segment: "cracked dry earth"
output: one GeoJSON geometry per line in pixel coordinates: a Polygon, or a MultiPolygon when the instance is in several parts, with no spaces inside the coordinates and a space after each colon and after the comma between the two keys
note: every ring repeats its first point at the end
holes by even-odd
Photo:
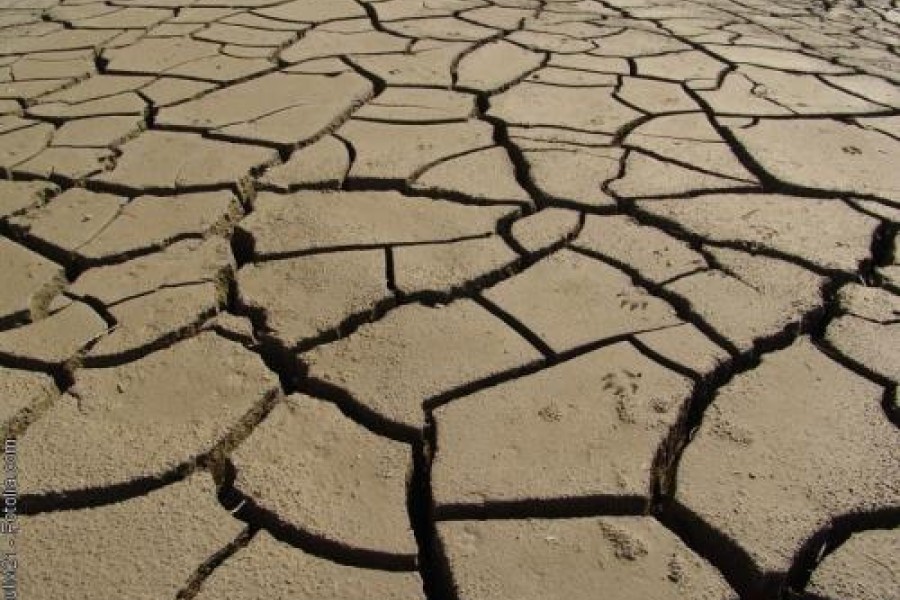
{"type": "Polygon", "coordinates": [[[259,600],[715,599],[890,600],[900,598],[900,248],[900,7],[896,1],[845,2],[733,0],[4,0],[0,16],[0,418],[6,433],[18,438],[19,595],[30,600],[100,599],[259,600]]]}

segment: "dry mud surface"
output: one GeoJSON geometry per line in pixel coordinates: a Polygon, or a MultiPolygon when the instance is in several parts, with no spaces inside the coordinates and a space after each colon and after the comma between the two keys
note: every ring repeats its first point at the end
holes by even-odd
{"type": "Polygon", "coordinates": [[[896,0],[3,0],[0,11],[0,424],[18,443],[18,593],[29,600],[363,600],[593,599],[892,600],[900,599],[900,242],[900,6],[896,0]]]}

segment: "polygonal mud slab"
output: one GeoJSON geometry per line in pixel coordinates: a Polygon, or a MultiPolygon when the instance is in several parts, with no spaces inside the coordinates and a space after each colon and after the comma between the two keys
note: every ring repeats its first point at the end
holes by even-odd
{"type": "Polygon", "coordinates": [[[434,86],[444,88],[451,88],[453,76],[451,70],[452,66],[462,53],[469,49],[473,44],[466,42],[451,42],[428,39],[414,41],[408,51],[378,55],[358,55],[348,59],[365,71],[379,77],[389,86],[434,86]]]}
{"type": "Polygon", "coordinates": [[[0,219],[4,219],[40,204],[48,197],[58,191],[58,187],[51,183],[40,181],[5,181],[0,181],[0,219]]]}
{"type": "Polygon", "coordinates": [[[656,228],[642,225],[633,219],[624,215],[604,216],[591,215],[586,218],[585,223],[577,239],[573,242],[573,246],[599,255],[608,260],[632,270],[648,281],[658,284],[683,275],[706,268],[706,263],[702,256],[690,248],[688,244],[671,236],[656,228]]]}
{"type": "Polygon", "coordinates": [[[68,147],[101,147],[117,145],[121,143],[144,128],[144,121],[139,116],[103,116],[105,117],[88,118],[68,121],[58,129],[54,135],[52,145],[68,147]]]}
{"type": "Polygon", "coordinates": [[[292,348],[300,344],[314,342],[329,334],[340,335],[342,325],[347,326],[352,319],[364,320],[385,305],[393,295],[387,286],[384,250],[377,249],[320,254],[247,265],[237,273],[237,299],[241,306],[264,319],[267,331],[285,347],[292,348]]]}
{"type": "Polygon", "coordinates": [[[381,320],[361,327],[348,337],[333,343],[315,348],[301,357],[308,366],[309,376],[324,383],[352,407],[362,410],[373,422],[400,437],[416,436],[424,421],[423,405],[425,401],[488,378],[524,367],[541,359],[541,354],[499,319],[468,298],[444,306],[430,307],[418,304],[403,306],[390,312],[381,320]]]}
{"type": "Polygon", "coordinates": [[[456,82],[459,87],[485,92],[491,92],[499,90],[520,79],[541,65],[543,58],[540,54],[502,40],[497,40],[483,45],[464,56],[457,66],[456,82]]]}
{"type": "Polygon", "coordinates": [[[838,301],[841,312],[878,323],[889,323],[896,320],[900,317],[900,296],[888,292],[882,288],[871,287],[856,283],[850,283],[840,288],[836,296],[838,301]]]}
{"type": "Polygon", "coordinates": [[[597,49],[593,50],[590,54],[600,56],[625,57],[635,57],[650,56],[671,52],[691,50],[689,46],[669,36],[659,33],[648,31],[636,28],[626,28],[622,32],[603,38],[597,49]]]}
{"type": "Polygon", "coordinates": [[[635,61],[637,75],[658,78],[679,82],[716,81],[720,75],[727,69],[727,65],[711,57],[706,53],[694,50],[680,52],[674,52],[656,56],[638,57],[635,61]]]}
{"type": "Polygon", "coordinates": [[[19,580],[19,592],[28,598],[91,598],[99,600],[111,600],[125,597],[137,600],[155,600],[166,597],[174,598],[201,564],[232,541],[241,531],[242,525],[216,502],[216,490],[211,477],[199,472],[187,479],[143,496],[104,506],[74,511],[55,512],[21,517],[21,530],[16,543],[18,558],[28,569],[22,569],[19,580]]]}
{"type": "Polygon", "coordinates": [[[354,112],[354,118],[379,121],[423,123],[434,122],[465,121],[475,113],[475,97],[471,95],[449,90],[408,87],[389,87],[354,112]]]}
{"type": "Polygon", "coordinates": [[[360,19],[351,21],[337,22],[321,26],[306,34],[298,41],[281,51],[278,56],[282,61],[292,64],[323,57],[342,56],[354,57],[361,55],[374,55],[401,52],[407,49],[411,43],[408,39],[379,31],[375,31],[367,20],[360,19]]]}
{"type": "Polygon", "coordinates": [[[188,238],[199,238],[213,231],[224,231],[241,213],[240,203],[230,191],[214,192],[168,196],[141,196],[127,203],[101,232],[76,249],[76,253],[83,261],[98,262],[141,254],[160,249],[176,241],[188,238]]]}
{"type": "Polygon", "coordinates": [[[867,288],[854,283],[841,288],[838,297],[842,314],[830,323],[825,333],[825,341],[843,356],[865,371],[896,383],[900,380],[900,357],[895,350],[900,342],[900,297],[879,288],[867,288]]]}
{"type": "Polygon", "coordinates": [[[713,194],[687,199],[646,201],[637,203],[640,210],[672,223],[698,237],[706,240],[740,245],[750,250],[768,250],[779,254],[797,258],[822,268],[855,273],[862,262],[870,257],[873,235],[880,221],[854,210],[839,200],[828,200],[769,194],[713,194]]]}
{"type": "Polygon", "coordinates": [[[900,592],[900,529],[862,531],[854,534],[817,566],[805,591],[818,600],[880,600],[897,596],[900,592]]]}
{"type": "Polygon", "coordinates": [[[255,600],[260,598],[306,600],[366,600],[375,597],[385,600],[422,600],[422,584],[417,572],[393,572],[347,566],[308,554],[275,539],[265,531],[259,531],[251,542],[215,570],[203,584],[196,600],[211,600],[225,598],[232,600],[255,600]]]}
{"type": "Polygon", "coordinates": [[[457,596],[462,600],[490,598],[559,599],[585,600],[596,597],[599,589],[611,600],[668,600],[672,598],[688,598],[706,600],[736,600],[737,596],[714,568],[691,552],[677,537],[650,517],[596,517],[572,519],[439,522],[437,526],[439,539],[448,563],[457,596]]]}
{"type": "Polygon", "coordinates": [[[74,358],[91,343],[107,332],[108,327],[103,318],[88,306],[80,303],[71,303],[39,320],[24,326],[0,332],[0,355],[8,362],[42,368],[59,366],[74,358]]]}
{"type": "Polygon", "coordinates": [[[2,401],[0,405],[0,427],[6,428],[12,418],[20,416],[22,410],[34,411],[46,405],[59,394],[52,378],[42,373],[24,371],[0,366],[0,397],[2,401]]]}
{"type": "Polygon", "coordinates": [[[726,114],[743,115],[756,117],[773,116],[785,116],[791,114],[790,110],[766,98],[762,88],[742,72],[735,70],[725,75],[720,85],[715,89],[697,91],[698,95],[712,110],[714,114],[726,114]]]}
{"type": "Polygon", "coordinates": [[[852,95],[828,85],[813,74],[805,74],[789,73],[773,69],[742,65],[732,74],[739,74],[755,84],[753,91],[747,91],[755,97],[762,96],[767,100],[796,114],[805,115],[838,115],[842,113],[855,115],[886,110],[884,106],[871,103],[856,95],[852,95]]]}
{"type": "Polygon", "coordinates": [[[74,85],[41,97],[40,102],[28,108],[28,113],[37,117],[63,119],[71,119],[129,115],[137,117],[142,116],[147,107],[145,100],[135,92],[152,81],[151,77],[140,77],[98,74],[74,85]]]}
{"type": "Polygon", "coordinates": [[[258,58],[246,59],[231,57],[220,54],[219,44],[184,37],[175,39],[159,38],[144,38],[123,48],[105,50],[104,57],[109,60],[107,67],[108,72],[143,74],[165,74],[215,82],[229,82],[272,70],[274,65],[268,60],[258,58]]]}
{"type": "Polygon", "coordinates": [[[686,276],[667,284],[665,289],[686,300],[691,311],[717,332],[738,351],[746,351],[762,341],[777,338],[790,328],[802,324],[823,308],[821,289],[825,282],[824,278],[789,262],[729,249],[711,247],[706,250],[724,270],[709,270],[686,276]]]}
{"type": "Polygon", "coordinates": [[[619,343],[584,355],[542,371],[472,394],[434,410],[437,437],[437,451],[432,473],[433,494],[438,517],[458,513],[472,515],[507,510],[539,514],[542,506],[558,507],[595,505],[642,510],[651,500],[657,456],[681,417],[691,390],[691,382],[644,357],[628,343],[619,343]]]}
{"type": "Polygon", "coordinates": [[[455,17],[441,17],[401,20],[382,23],[382,27],[386,30],[403,36],[453,41],[461,40],[470,41],[478,41],[490,38],[498,33],[495,29],[481,26],[455,17]]]}
{"type": "Polygon", "coordinates": [[[324,5],[314,0],[294,0],[284,3],[265,3],[275,5],[256,10],[254,13],[282,21],[297,23],[320,23],[342,19],[348,19],[365,16],[364,10],[352,0],[333,0],[324,5]]]}
{"type": "Polygon", "coordinates": [[[749,184],[756,183],[756,178],[743,166],[729,146],[711,123],[708,116],[703,113],[690,112],[686,114],[665,115],[653,118],[630,131],[623,141],[624,145],[641,150],[659,159],[706,171],[712,174],[743,181],[749,184]]]}
{"type": "Polygon", "coordinates": [[[50,141],[53,133],[53,126],[48,123],[42,123],[35,121],[22,120],[18,122],[21,126],[8,132],[4,132],[0,138],[1,143],[0,148],[0,167],[11,168],[27,160],[42,151],[50,141]]]}
{"type": "Polygon", "coordinates": [[[529,170],[529,175],[540,192],[553,200],[575,204],[577,208],[585,207],[610,208],[615,206],[615,199],[603,190],[604,184],[616,177],[620,170],[621,151],[617,149],[580,151],[573,151],[569,149],[554,149],[553,144],[546,148],[531,150],[525,140],[517,140],[518,145],[526,149],[523,154],[529,170]]]}
{"type": "Polygon", "coordinates": [[[368,80],[355,73],[340,74],[334,77],[302,74],[273,73],[246,82],[214,91],[197,99],[163,109],[159,114],[156,122],[162,125],[208,131],[234,139],[282,144],[295,144],[309,140],[346,115],[371,95],[372,87],[368,80]]]}
{"type": "Polygon", "coordinates": [[[44,35],[15,37],[6,41],[0,51],[0,55],[25,54],[35,52],[41,52],[71,50],[86,48],[98,49],[102,44],[115,36],[119,32],[115,30],[79,30],[61,29],[44,35]]]}
{"type": "Polygon", "coordinates": [[[36,210],[10,220],[11,224],[29,238],[46,245],[65,259],[77,258],[85,262],[101,262],[161,248],[171,241],[187,237],[199,237],[210,230],[222,226],[239,214],[240,209],[236,199],[229,192],[184,195],[169,197],[142,196],[130,202],[113,195],[94,193],[74,187],[36,210]]]}
{"type": "Polygon", "coordinates": [[[688,370],[698,377],[705,378],[727,363],[730,358],[729,353],[711,340],[693,324],[687,323],[682,325],[636,334],[634,343],[639,344],[657,360],[670,361],[688,370]]]}
{"type": "Polygon", "coordinates": [[[413,567],[417,550],[406,507],[407,481],[412,469],[412,453],[407,445],[375,435],[349,419],[334,404],[295,394],[280,402],[232,456],[237,472],[235,486],[238,491],[274,518],[334,552],[413,567]]]}
{"type": "Polygon", "coordinates": [[[826,74],[848,72],[848,68],[837,65],[816,57],[790,50],[774,48],[755,47],[735,45],[731,46],[709,44],[705,47],[711,52],[736,63],[754,65],[792,72],[805,72],[826,74]]]}
{"type": "Polygon", "coordinates": [[[704,539],[709,551],[720,555],[748,593],[774,593],[800,552],[815,552],[832,523],[896,506],[900,500],[895,468],[900,456],[900,432],[886,417],[880,405],[884,390],[828,359],[806,338],[801,338],[788,348],[763,357],[760,367],[739,375],[717,393],[694,440],[686,448],[679,466],[676,496],[677,513],[692,536],[704,539]]]}
{"type": "Polygon", "coordinates": [[[569,36],[530,30],[516,30],[506,36],[507,40],[535,51],[569,54],[576,54],[590,50],[595,46],[590,41],[578,39],[569,36]]]}
{"type": "Polygon", "coordinates": [[[889,167],[897,161],[898,149],[896,140],[882,133],[827,119],[775,120],[768,119],[747,128],[732,127],[730,131],[761,167],[778,180],[797,187],[878,196],[894,200],[900,193],[900,172],[889,167]]]}
{"type": "Polygon", "coordinates": [[[418,197],[410,197],[391,191],[326,193],[309,191],[284,196],[268,193],[261,193],[255,202],[256,210],[238,225],[238,231],[250,238],[255,257],[269,257],[322,249],[349,249],[362,247],[447,241],[483,236],[494,231],[499,220],[517,210],[510,206],[484,207],[468,206],[418,197]]]}
{"type": "Polygon", "coordinates": [[[618,178],[608,184],[607,189],[618,197],[633,199],[656,198],[665,198],[675,196],[691,196],[701,192],[727,192],[733,190],[746,190],[754,187],[751,181],[721,175],[701,167],[695,167],[687,163],[665,160],[639,150],[631,150],[625,159],[624,170],[618,178]]]}
{"type": "Polygon", "coordinates": [[[350,157],[346,145],[339,139],[329,135],[323,137],[311,144],[295,151],[285,163],[268,169],[259,179],[264,188],[285,192],[301,188],[339,188],[344,181],[350,166],[350,157]]]}
{"type": "Polygon", "coordinates": [[[226,187],[240,183],[248,176],[250,171],[275,161],[278,157],[275,150],[254,146],[237,144],[204,138],[196,134],[166,131],[147,131],[122,146],[122,156],[117,159],[115,168],[94,178],[97,182],[130,192],[161,192],[208,188],[214,186],[226,187]]]}
{"type": "Polygon", "coordinates": [[[516,220],[512,225],[510,231],[511,236],[521,248],[530,253],[535,253],[545,250],[574,236],[578,230],[581,220],[578,212],[566,209],[550,208],[516,220]]]}
{"type": "Polygon", "coordinates": [[[135,297],[108,307],[109,314],[115,321],[115,327],[107,334],[90,347],[83,360],[86,366],[106,366],[118,364],[134,359],[193,334],[204,321],[216,314],[225,301],[223,288],[212,282],[200,283],[161,288],[155,292],[135,297]]]}
{"type": "Polygon", "coordinates": [[[599,73],[545,66],[529,75],[525,80],[549,85],[569,87],[612,86],[616,85],[618,79],[614,74],[599,73]]]}
{"type": "Polygon", "coordinates": [[[380,180],[391,180],[406,181],[414,178],[425,169],[446,159],[479,149],[488,147],[494,144],[492,128],[488,123],[472,120],[461,123],[437,123],[421,124],[376,122],[351,119],[336,131],[336,135],[348,141],[355,151],[355,157],[349,173],[349,178],[363,181],[380,180]]]}
{"type": "Polygon", "coordinates": [[[115,155],[113,151],[107,148],[84,148],[50,147],[31,159],[17,166],[15,172],[27,177],[54,178],[72,181],[80,181],[104,171],[113,163],[115,155]]]}
{"type": "Polygon", "coordinates": [[[141,257],[119,264],[92,268],[83,273],[66,291],[74,297],[94,299],[109,307],[118,303],[168,287],[205,282],[215,282],[221,285],[227,272],[233,268],[234,262],[227,240],[214,236],[204,240],[190,239],[175,243],[160,252],[141,257]]]}
{"type": "Polygon", "coordinates": [[[0,322],[17,320],[25,321],[42,316],[46,312],[46,307],[64,283],[64,272],[62,267],[4,237],[0,237],[0,270],[3,274],[4,284],[0,289],[0,322]]]}
{"type": "Polygon", "coordinates": [[[484,292],[485,298],[513,317],[549,345],[554,352],[565,352],[613,337],[680,324],[680,320],[669,305],[633,284],[626,274],[598,260],[564,249],[543,259],[523,272],[498,284],[484,292]]]}
{"type": "Polygon", "coordinates": [[[461,195],[482,203],[519,203],[531,205],[533,200],[517,181],[515,168],[506,150],[495,146],[449,158],[429,167],[415,177],[412,183],[412,188],[440,195],[461,195]]]}
{"type": "Polygon", "coordinates": [[[23,494],[53,494],[108,487],[126,487],[169,475],[211,450],[224,440],[243,435],[266,404],[280,392],[278,378],[266,368],[261,359],[243,348],[212,333],[204,334],[119,367],[100,369],[82,369],[77,372],[74,386],[21,438],[20,483],[23,494]]]}
{"type": "Polygon", "coordinates": [[[394,288],[402,294],[433,293],[444,295],[481,286],[486,282],[509,273],[520,257],[501,237],[494,235],[489,237],[439,244],[400,246],[392,248],[394,288]]]}
{"type": "Polygon", "coordinates": [[[673,83],[635,77],[623,77],[622,82],[617,91],[617,98],[621,102],[649,114],[660,114],[695,111],[700,108],[680,85],[673,83]]]}
{"type": "Polygon", "coordinates": [[[508,127],[510,139],[524,150],[575,150],[580,151],[584,148],[594,156],[620,156],[623,152],[616,148],[605,148],[614,141],[611,134],[587,132],[547,126],[538,126],[534,127],[518,125],[508,127]]]}
{"type": "Polygon", "coordinates": [[[642,115],[613,97],[614,87],[587,87],[583,88],[561,87],[530,82],[523,82],[492,98],[489,115],[502,119],[508,123],[529,126],[543,126],[558,127],[598,133],[613,133],[642,115]]]}
{"type": "Polygon", "coordinates": [[[860,74],[852,75],[825,76],[823,79],[832,85],[851,93],[868,99],[869,101],[896,108],[900,108],[900,93],[896,86],[883,79],[870,75],[860,74]]]}

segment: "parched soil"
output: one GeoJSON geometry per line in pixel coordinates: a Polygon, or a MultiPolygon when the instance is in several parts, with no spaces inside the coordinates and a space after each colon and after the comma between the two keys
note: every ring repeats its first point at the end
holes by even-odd
{"type": "Polygon", "coordinates": [[[16,443],[4,445],[6,522],[2,532],[3,580],[27,600],[898,600],[900,596],[900,9],[897,0],[6,0],[0,8],[0,429],[16,443]]]}

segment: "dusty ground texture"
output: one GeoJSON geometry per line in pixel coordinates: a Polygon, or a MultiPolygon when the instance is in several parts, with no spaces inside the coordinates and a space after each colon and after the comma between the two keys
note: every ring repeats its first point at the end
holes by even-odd
{"type": "Polygon", "coordinates": [[[896,0],[3,0],[0,10],[0,413],[4,432],[19,438],[19,596],[33,600],[593,599],[888,600],[900,598],[900,408],[900,6],[896,0]]]}

